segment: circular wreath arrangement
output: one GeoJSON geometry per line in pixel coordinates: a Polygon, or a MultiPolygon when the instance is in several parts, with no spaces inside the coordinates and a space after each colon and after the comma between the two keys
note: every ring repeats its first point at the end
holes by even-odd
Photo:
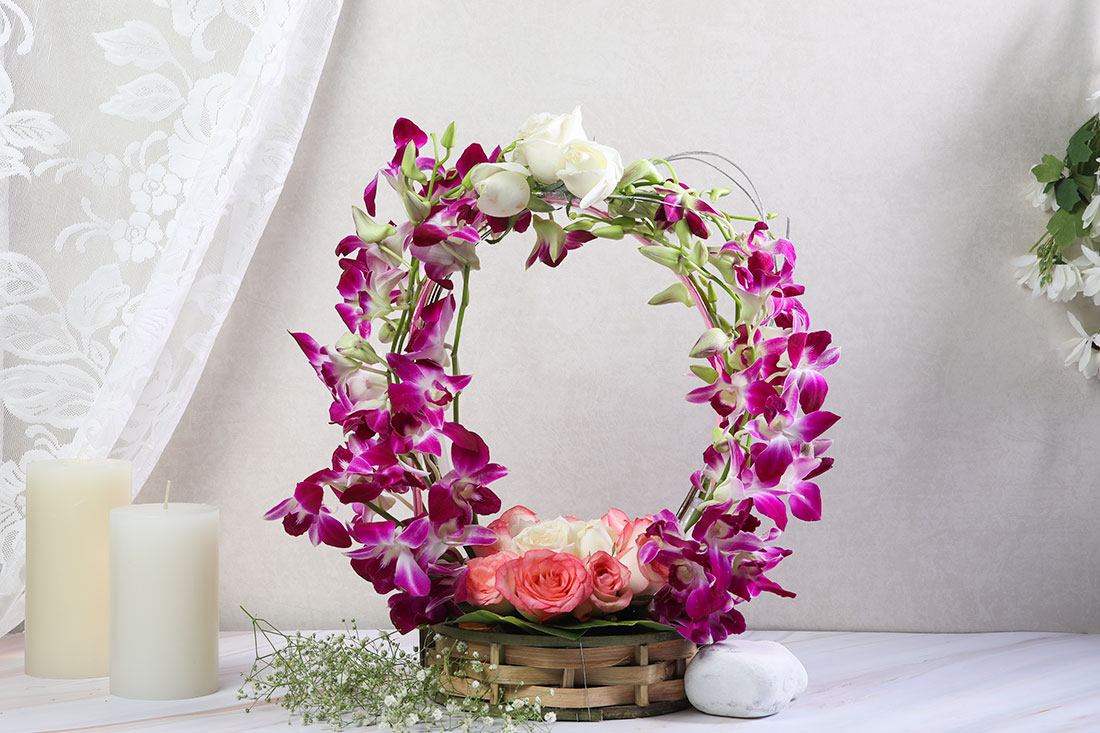
{"type": "Polygon", "coordinates": [[[791,552],[774,545],[791,516],[809,522],[821,518],[820,490],[813,480],[833,466],[824,432],[840,418],[821,409],[828,387],[820,372],[840,357],[828,331],[812,331],[793,276],[796,252],[789,240],[773,237],[757,199],[723,168],[721,156],[700,152],[636,162],[624,168],[618,151],[586,138],[578,109],[568,115],[535,115],[523,125],[515,142],[486,152],[480,144],[469,145],[449,164],[456,149],[453,123],[437,138],[402,117],[394,126],[395,155],[364,189],[365,211],[353,207],[355,231],[335,248],[342,269],[337,310],[348,330],[333,346],[322,346],[305,333],[292,334],[331,394],[330,420],[343,428],[345,441],[333,453],[332,464],[298,483],[295,492],[264,516],[281,520],[287,533],[346,550],[355,571],[388,598],[392,622],[401,631],[449,620],[502,624],[574,638],[595,627],[635,625],[674,629],[696,643],[709,643],[746,629],[736,606],[764,592],[794,596],[765,575],[791,552]],[[680,507],[632,519],[616,508],[594,521],[565,516],[542,521],[528,508],[515,505],[485,527],[478,519],[499,513],[503,503],[490,486],[506,475],[480,436],[460,423],[459,398],[472,378],[459,370],[460,340],[480,244],[532,229],[536,238],[526,266],[538,261],[556,268],[570,252],[596,239],[639,241],[638,252],[671,271],[675,281],[648,302],[653,305],[682,304],[699,312],[705,328],[688,351],[699,385],[686,395],[690,402],[710,404],[718,419],[680,507]],[[715,205],[731,188],[695,189],[679,180],[670,162],[687,157],[721,171],[754,201],[759,217],[734,216],[715,205]],[[391,186],[403,204],[407,221],[375,220],[379,175],[391,186]]]}

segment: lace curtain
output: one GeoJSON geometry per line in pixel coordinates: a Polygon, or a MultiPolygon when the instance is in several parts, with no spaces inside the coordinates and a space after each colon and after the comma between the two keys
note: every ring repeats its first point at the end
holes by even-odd
{"type": "Polygon", "coordinates": [[[290,167],[323,65],[343,0],[91,0],[74,4],[55,0],[0,0],[0,305],[0,394],[5,408],[0,426],[0,634],[16,626],[23,615],[25,470],[29,461],[53,457],[112,456],[133,461],[135,494],[151,472],[191,396],[290,167]]]}

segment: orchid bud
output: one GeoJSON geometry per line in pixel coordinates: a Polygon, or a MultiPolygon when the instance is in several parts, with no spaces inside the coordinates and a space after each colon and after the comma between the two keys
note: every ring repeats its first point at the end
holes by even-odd
{"type": "Polygon", "coordinates": [[[396,233],[397,229],[391,224],[380,224],[376,222],[368,215],[357,207],[352,206],[353,219],[358,238],[365,243],[376,243],[396,233]]]}
{"type": "Polygon", "coordinates": [[[717,380],[719,376],[718,371],[709,366],[697,365],[693,365],[689,368],[694,374],[708,384],[714,384],[717,380]]]}
{"type": "Polygon", "coordinates": [[[696,240],[690,252],[689,259],[692,263],[701,268],[707,263],[709,253],[706,246],[702,240],[696,240]]]}
{"type": "Polygon", "coordinates": [[[700,358],[711,357],[728,350],[731,342],[730,338],[725,332],[718,328],[711,328],[703,333],[689,352],[689,356],[693,358],[700,358]]]}
{"type": "Polygon", "coordinates": [[[390,322],[384,322],[379,330],[378,337],[382,343],[390,343],[395,335],[396,329],[390,322]]]}
{"type": "Polygon", "coordinates": [[[378,354],[368,342],[357,335],[349,332],[342,335],[338,340],[336,344],[336,348],[339,353],[344,356],[365,363],[378,363],[382,361],[378,354]]]}
{"type": "Polygon", "coordinates": [[[401,166],[401,173],[408,179],[414,180],[424,184],[428,180],[423,172],[419,170],[416,163],[417,153],[416,145],[414,141],[410,141],[406,146],[403,155],[401,166]]]}
{"type": "Polygon", "coordinates": [[[679,302],[689,307],[693,306],[693,302],[687,289],[682,282],[677,282],[654,296],[648,302],[649,305],[661,305],[679,302]]]}
{"type": "Polygon", "coordinates": [[[673,228],[680,244],[684,249],[688,249],[692,243],[692,235],[690,230],[690,226],[686,218],[682,218],[675,223],[673,228]]]}
{"type": "Polygon", "coordinates": [[[633,184],[639,181],[652,184],[660,183],[663,179],[652,162],[647,159],[643,159],[631,163],[625,170],[622,178],[620,182],[620,186],[633,184]]]}
{"type": "Polygon", "coordinates": [[[679,273],[679,267],[680,255],[674,250],[664,246],[658,245],[648,245],[639,247],[639,252],[648,258],[673,270],[679,273]]]}
{"type": "Polygon", "coordinates": [[[455,122],[452,121],[447,127],[440,139],[440,144],[448,150],[454,147],[455,143],[455,122]]]}
{"type": "Polygon", "coordinates": [[[620,240],[623,238],[624,234],[622,226],[618,225],[610,225],[602,227],[593,228],[590,233],[597,237],[615,240],[620,240]]]}
{"type": "Polygon", "coordinates": [[[407,214],[412,222],[421,222],[429,216],[432,207],[428,201],[413,191],[407,190],[402,199],[407,214]]]}

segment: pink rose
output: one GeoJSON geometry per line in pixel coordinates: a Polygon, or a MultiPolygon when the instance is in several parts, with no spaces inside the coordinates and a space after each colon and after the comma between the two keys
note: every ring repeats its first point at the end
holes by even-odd
{"type": "Polygon", "coordinates": [[[518,558],[517,554],[507,551],[503,551],[484,557],[475,557],[467,561],[466,588],[466,600],[476,606],[489,609],[499,613],[508,610],[508,605],[506,600],[496,587],[496,578],[498,569],[504,564],[518,558]]]}
{"type": "Polygon", "coordinates": [[[497,540],[492,546],[484,546],[475,548],[475,553],[482,556],[488,555],[496,552],[506,551],[515,553],[516,549],[513,538],[525,528],[537,523],[537,516],[529,509],[518,504],[504,512],[500,517],[489,524],[488,528],[497,535],[497,540]]]}
{"type": "Polygon", "coordinates": [[[613,537],[617,538],[621,536],[625,527],[630,523],[629,517],[622,510],[615,508],[611,508],[601,519],[613,537]]]}
{"type": "Polygon", "coordinates": [[[628,568],[606,552],[599,551],[587,556],[586,567],[592,583],[592,592],[591,597],[572,612],[582,621],[595,613],[602,614],[612,613],[628,606],[633,598],[633,593],[629,586],[630,572],[628,568]]]}
{"type": "Polygon", "coordinates": [[[642,596],[654,594],[659,588],[667,583],[668,569],[654,563],[641,565],[638,560],[638,551],[641,546],[652,539],[644,534],[653,521],[652,514],[645,517],[637,519],[625,526],[616,546],[616,557],[630,572],[629,587],[634,596],[642,596]]]}
{"type": "Polygon", "coordinates": [[[496,588],[524,616],[540,623],[573,610],[592,594],[592,582],[583,562],[573,555],[546,550],[530,550],[520,558],[506,562],[497,570],[496,588]]]}

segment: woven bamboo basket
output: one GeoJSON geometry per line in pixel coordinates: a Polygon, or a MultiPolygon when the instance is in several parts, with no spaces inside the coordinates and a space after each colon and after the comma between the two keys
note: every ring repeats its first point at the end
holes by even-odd
{"type": "Polygon", "coordinates": [[[674,632],[651,631],[627,634],[587,634],[576,641],[548,636],[500,633],[441,624],[421,633],[422,663],[447,665],[445,681],[457,697],[477,697],[497,705],[516,698],[541,698],[544,711],[553,711],[559,720],[584,721],[645,717],[669,713],[689,706],[683,680],[686,667],[698,648],[674,632]],[[473,672],[469,663],[475,660],[482,662],[482,672],[473,672]]]}

